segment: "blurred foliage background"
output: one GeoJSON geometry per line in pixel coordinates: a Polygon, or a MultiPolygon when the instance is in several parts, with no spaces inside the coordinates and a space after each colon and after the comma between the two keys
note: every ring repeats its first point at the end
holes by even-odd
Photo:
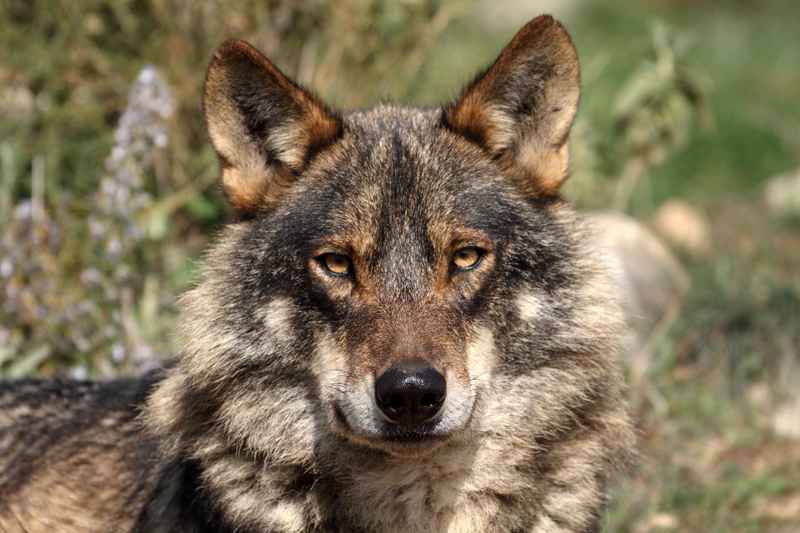
{"type": "Polygon", "coordinates": [[[388,99],[430,106],[447,101],[477,72],[488,65],[521,26],[536,14],[551,12],[571,31],[582,63],[583,95],[572,144],[573,175],[564,194],[589,210],[625,212],[666,241],[691,280],[683,303],[660,319],[646,367],[632,377],[631,400],[642,424],[643,465],[619,482],[607,518],[606,531],[797,531],[800,521],[800,199],[800,4],[793,0],[607,0],[341,0],[327,3],[321,0],[0,0],[0,375],[96,377],[130,374],[151,368],[176,351],[174,300],[196,280],[196,263],[213,232],[228,216],[217,181],[218,162],[205,137],[200,102],[205,68],[215,48],[226,38],[248,39],[291,76],[314,89],[334,107],[357,108],[388,99]]]}

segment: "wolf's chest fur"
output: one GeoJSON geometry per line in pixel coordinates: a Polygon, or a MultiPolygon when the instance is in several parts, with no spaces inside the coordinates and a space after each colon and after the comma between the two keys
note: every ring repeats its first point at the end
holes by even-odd
{"type": "MultiPolygon", "coordinates": [[[[412,460],[351,447],[344,443],[305,458],[307,468],[317,473],[308,479],[308,471],[294,467],[276,468],[253,476],[259,465],[247,465],[252,459],[239,457],[216,461],[222,468],[216,470],[217,477],[205,479],[209,486],[249,486],[250,498],[233,497],[225,511],[239,516],[244,523],[269,524],[277,531],[370,531],[393,532],[423,531],[429,532],[516,531],[560,531],[565,518],[557,518],[561,527],[541,508],[545,503],[558,512],[582,512],[595,495],[588,486],[583,493],[570,487],[571,499],[554,502],[536,479],[539,475],[536,456],[545,450],[520,434],[516,440],[476,431],[427,456],[412,460]]],[[[570,465],[562,465],[563,473],[575,474],[592,465],[579,460],[570,465]]]]}
{"type": "Polygon", "coordinates": [[[616,361],[624,322],[617,292],[584,221],[557,193],[568,174],[568,135],[578,107],[579,76],[576,52],[564,29],[550,17],[539,17],[524,27],[492,66],[464,89],[455,104],[426,109],[385,104],[366,111],[342,113],[328,109],[316,96],[294,84],[248,44],[229,40],[216,51],[205,80],[204,109],[210,139],[219,156],[223,187],[235,214],[207,253],[201,283],[181,299],[185,343],[178,360],[158,378],[93,386],[83,395],[65,394],[84,387],[73,383],[28,384],[0,391],[0,529],[8,531],[288,532],[595,532],[610,478],[628,460],[634,441],[616,361]]]}

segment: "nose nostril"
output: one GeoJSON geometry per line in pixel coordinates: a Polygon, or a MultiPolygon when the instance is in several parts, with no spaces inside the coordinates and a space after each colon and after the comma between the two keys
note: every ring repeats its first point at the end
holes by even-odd
{"type": "Polygon", "coordinates": [[[399,409],[404,407],[404,402],[401,396],[396,394],[390,395],[389,401],[385,403],[390,407],[394,409],[399,409]]]}
{"type": "Polygon", "coordinates": [[[431,406],[437,403],[438,403],[435,399],[435,395],[431,393],[427,393],[429,394],[424,394],[421,398],[421,404],[424,406],[431,406]]]}
{"type": "Polygon", "coordinates": [[[392,366],[376,379],[375,386],[376,404],[385,417],[395,423],[413,424],[429,421],[437,415],[443,406],[446,393],[446,381],[443,375],[428,365],[424,364],[407,364],[392,366]]]}

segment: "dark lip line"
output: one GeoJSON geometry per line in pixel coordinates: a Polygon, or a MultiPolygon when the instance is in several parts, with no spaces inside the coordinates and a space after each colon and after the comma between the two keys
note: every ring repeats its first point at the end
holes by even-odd
{"type": "Polygon", "coordinates": [[[433,441],[438,440],[444,437],[443,435],[428,434],[409,432],[389,434],[383,436],[382,440],[401,442],[416,442],[433,441]]]}
{"type": "Polygon", "coordinates": [[[399,427],[394,431],[380,435],[363,434],[354,430],[348,422],[344,413],[337,404],[334,408],[334,414],[337,421],[346,431],[358,435],[360,439],[381,443],[412,444],[420,444],[428,442],[432,444],[450,438],[451,434],[440,435],[429,433],[423,433],[403,430],[399,427]]]}
{"type": "Polygon", "coordinates": [[[398,449],[413,450],[423,450],[436,447],[442,443],[447,441],[452,437],[449,435],[433,435],[411,434],[407,434],[403,436],[395,435],[382,436],[382,437],[360,435],[367,441],[385,449],[386,447],[398,449]]]}

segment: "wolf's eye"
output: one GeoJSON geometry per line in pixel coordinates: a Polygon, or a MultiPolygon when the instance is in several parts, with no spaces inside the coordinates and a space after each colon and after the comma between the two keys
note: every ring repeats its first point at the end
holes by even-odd
{"type": "Polygon", "coordinates": [[[457,268],[464,269],[468,269],[477,265],[480,260],[482,255],[480,250],[475,247],[466,247],[456,251],[453,257],[453,263],[457,268]]]}
{"type": "Polygon", "coordinates": [[[321,259],[324,266],[331,273],[338,275],[344,275],[350,270],[351,264],[350,259],[345,256],[332,253],[324,255],[321,259]]]}

